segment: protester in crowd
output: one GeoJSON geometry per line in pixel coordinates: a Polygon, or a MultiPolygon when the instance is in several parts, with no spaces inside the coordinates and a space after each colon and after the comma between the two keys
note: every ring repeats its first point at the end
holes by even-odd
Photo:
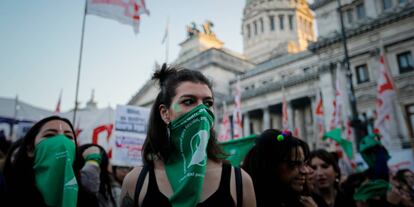
{"type": "Polygon", "coordinates": [[[309,161],[310,159],[310,165],[314,171],[314,175],[315,192],[323,198],[324,206],[335,207],[350,207],[355,206],[351,195],[347,197],[340,189],[341,172],[337,162],[335,158],[332,153],[330,153],[322,149],[311,151],[309,161]]]}
{"type": "Polygon", "coordinates": [[[96,196],[99,203],[99,207],[113,207],[117,206],[116,201],[112,193],[112,189],[110,179],[110,175],[108,171],[109,159],[105,149],[100,146],[96,144],[85,144],[80,146],[78,150],[79,151],[78,155],[80,155],[76,162],[77,168],[91,168],[85,172],[89,172],[91,171],[95,173],[88,173],[81,177],[81,181],[83,185],[93,186],[95,189],[91,189],[92,193],[96,196]],[[85,165],[88,161],[91,165],[85,165]]]}
{"type": "Polygon", "coordinates": [[[213,127],[214,119],[213,107],[214,99],[211,82],[200,72],[193,70],[168,67],[164,64],[161,69],[155,72],[152,79],[159,81],[160,89],[150,114],[147,136],[143,148],[143,157],[144,167],[134,168],[125,178],[122,188],[121,201],[123,206],[227,206],[256,206],[253,186],[249,175],[241,170],[241,180],[237,179],[237,170],[221,160],[225,156],[217,143],[213,127]],[[237,181],[242,181],[242,185],[236,185],[237,181]],[[138,177],[146,178],[143,182],[138,177]],[[146,169],[150,172],[147,177],[146,169]],[[139,188],[135,192],[136,184],[139,188]]]}
{"type": "Polygon", "coordinates": [[[397,188],[404,199],[402,200],[405,201],[405,206],[414,206],[414,188],[413,190],[414,184],[414,176],[413,172],[409,169],[401,169],[396,172],[396,173],[393,180],[394,180],[394,184],[397,188]]]}
{"type": "Polygon", "coordinates": [[[9,148],[7,156],[5,157],[4,166],[3,171],[2,169],[3,182],[1,185],[0,195],[1,200],[5,201],[7,197],[6,194],[7,192],[6,177],[9,177],[12,172],[10,171],[12,163],[13,163],[16,157],[17,152],[20,146],[23,142],[23,139],[18,139],[18,140],[11,144],[10,148],[9,148]]]}
{"type": "MultiPolygon", "coordinates": [[[[93,186],[82,185],[79,177],[88,174],[93,174],[93,171],[87,172],[89,168],[75,169],[74,162],[76,158],[76,141],[75,132],[72,125],[69,120],[56,116],[51,116],[38,121],[27,133],[22,140],[20,145],[16,146],[16,152],[9,151],[10,165],[6,165],[5,170],[5,175],[7,187],[7,197],[6,206],[63,206],[72,207],[77,205],[82,206],[97,206],[97,202],[93,202],[94,195],[90,194],[90,190],[93,186]]],[[[87,163],[85,166],[91,165],[87,163]]]]}
{"type": "Polygon", "coordinates": [[[397,171],[394,177],[394,178],[402,187],[408,191],[413,191],[414,189],[414,176],[413,172],[409,169],[401,169],[397,171]]]}
{"type": "Polygon", "coordinates": [[[112,168],[112,173],[111,180],[112,194],[118,206],[119,202],[120,204],[121,189],[123,181],[125,177],[132,169],[132,167],[125,166],[121,166],[113,165],[112,168]]]}
{"type": "Polygon", "coordinates": [[[0,173],[2,176],[3,172],[4,166],[6,158],[6,156],[10,147],[11,143],[11,142],[7,140],[5,135],[4,130],[0,130],[0,173]]]}
{"type": "Polygon", "coordinates": [[[254,186],[258,207],[275,206],[317,206],[316,202],[312,198],[309,193],[304,191],[307,174],[311,173],[307,164],[309,153],[308,145],[304,141],[292,136],[290,131],[285,131],[281,132],[275,129],[267,129],[257,138],[256,143],[248,153],[243,162],[243,168],[251,176],[254,186]]]}
{"type": "Polygon", "coordinates": [[[387,162],[390,158],[390,155],[380,141],[380,135],[375,134],[371,134],[362,139],[359,144],[359,150],[363,160],[368,164],[368,169],[362,172],[353,174],[348,176],[347,180],[342,183],[342,188],[344,191],[345,195],[352,195],[358,207],[367,206],[377,207],[386,206],[407,206],[407,198],[398,190],[398,186],[392,185],[389,175],[390,174],[387,162]]]}

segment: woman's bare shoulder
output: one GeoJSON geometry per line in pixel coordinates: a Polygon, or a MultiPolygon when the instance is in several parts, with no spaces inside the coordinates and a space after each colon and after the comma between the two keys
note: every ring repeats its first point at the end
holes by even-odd
{"type": "Polygon", "coordinates": [[[138,177],[143,168],[143,166],[137,166],[139,167],[134,167],[125,177],[122,186],[121,197],[124,198],[133,198],[135,192],[135,188],[138,177]]]}

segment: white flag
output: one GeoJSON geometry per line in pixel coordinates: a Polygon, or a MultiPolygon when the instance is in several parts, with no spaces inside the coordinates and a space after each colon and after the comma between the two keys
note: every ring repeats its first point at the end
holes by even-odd
{"type": "Polygon", "coordinates": [[[141,14],[145,14],[149,15],[149,11],[147,9],[145,5],[145,0],[127,0],[129,1],[123,0],[87,0],[87,5],[86,14],[92,14],[106,18],[113,19],[121,23],[129,25],[133,27],[135,34],[137,34],[139,30],[140,16],[141,14]]]}
{"type": "Polygon", "coordinates": [[[226,141],[231,139],[231,129],[229,117],[227,112],[227,108],[225,102],[223,102],[223,118],[220,125],[220,128],[218,140],[219,141],[221,142],[226,141]]]}
{"type": "Polygon", "coordinates": [[[314,112],[315,116],[315,120],[317,128],[317,137],[322,140],[324,132],[325,132],[324,121],[324,117],[323,102],[322,95],[320,91],[317,93],[316,100],[315,110],[314,112]]]}
{"type": "Polygon", "coordinates": [[[335,95],[335,99],[333,100],[333,104],[334,110],[333,110],[329,128],[332,130],[336,128],[338,128],[342,129],[342,123],[343,125],[342,116],[343,98],[344,94],[342,89],[341,91],[342,82],[341,81],[341,71],[339,70],[337,70],[336,76],[335,95]]]}
{"type": "Polygon", "coordinates": [[[393,114],[394,109],[393,108],[393,101],[396,97],[396,95],[390,74],[389,74],[384,61],[384,56],[385,55],[381,54],[380,59],[379,71],[378,72],[377,90],[376,111],[377,116],[375,122],[375,131],[381,135],[382,135],[382,141],[385,146],[391,146],[392,142],[391,140],[392,136],[392,131],[391,133],[392,128],[391,124],[394,119],[393,114]]]}
{"type": "Polygon", "coordinates": [[[233,113],[233,137],[235,138],[239,138],[243,136],[242,124],[241,107],[241,99],[240,82],[238,79],[236,84],[235,91],[235,107],[233,113]]]}
{"type": "Polygon", "coordinates": [[[283,96],[282,99],[282,124],[283,130],[289,130],[289,120],[287,106],[285,94],[284,89],[282,89],[283,96]]]}

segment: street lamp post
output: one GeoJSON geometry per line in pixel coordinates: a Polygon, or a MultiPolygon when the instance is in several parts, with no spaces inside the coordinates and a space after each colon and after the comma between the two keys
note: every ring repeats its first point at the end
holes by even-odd
{"type": "Polygon", "coordinates": [[[353,127],[355,136],[356,138],[356,143],[360,143],[359,142],[363,135],[364,136],[362,128],[362,124],[358,117],[357,105],[356,100],[354,88],[352,80],[352,73],[350,67],[348,52],[347,45],[347,40],[346,33],[345,29],[340,0],[337,0],[338,6],[338,11],[340,19],[341,29],[342,41],[344,49],[344,59],[342,63],[344,66],[346,70],[346,74],[348,82],[348,92],[349,100],[351,108],[351,126],[353,127]]]}

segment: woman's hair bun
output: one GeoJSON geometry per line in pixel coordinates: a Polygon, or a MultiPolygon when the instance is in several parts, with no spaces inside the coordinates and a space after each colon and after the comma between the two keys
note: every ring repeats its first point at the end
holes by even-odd
{"type": "Polygon", "coordinates": [[[159,69],[155,71],[151,79],[154,80],[158,80],[159,82],[160,87],[162,87],[164,86],[166,81],[171,75],[176,73],[178,71],[173,67],[168,67],[166,63],[163,63],[162,67],[159,69]]]}

